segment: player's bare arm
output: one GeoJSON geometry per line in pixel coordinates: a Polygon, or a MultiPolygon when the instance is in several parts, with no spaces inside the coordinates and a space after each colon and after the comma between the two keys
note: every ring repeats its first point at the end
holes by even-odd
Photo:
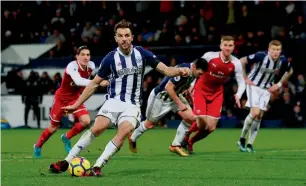
{"type": "Polygon", "coordinates": [[[105,80],[103,80],[100,84],[100,86],[105,87],[107,87],[109,85],[109,81],[105,80]]]}
{"type": "Polygon", "coordinates": [[[281,86],[282,88],[283,82],[284,82],[288,80],[289,80],[289,79],[293,73],[293,69],[291,66],[290,70],[284,73],[280,81],[269,88],[268,91],[272,93],[279,89],[281,86]]]}
{"type": "Polygon", "coordinates": [[[238,107],[240,108],[240,98],[241,98],[243,93],[244,93],[246,87],[245,80],[245,74],[246,74],[242,64],[241,61],[237,60],[236,62],[235,71],[235,77],[238,85],[238,89],[236,94],[235,95],[235,100],[238,107]]]}
{"type": "Polygon", "coordinates": [[[77,101],[72,105],[67,106],[62,108],[68,112],[74,111],[76,109],[85,102],[88,98],[92,96],[92,95],[96,90],[97,88],[103,80],[102,78],[96,75],[94,79],[90,81],[90,82],[86,87],[81,95],[77,101]]]}
{"type": "Polygon", "coordinates": [[[174,89],[175,87],[175,85],[170,81],[168,81],[167,85],[166,83],[165,89],[172,100],[178,105],[179,109],[179,111],[183,111],[187,110],[187,109],[186,105],[182,103],[182,102],[176,93],[174,89]]]}
{"type": "Polygon", "coordinates": [[[245,83],[251,85],[255,85],[252,81],[248,79],[245,69],[246,69],[246,66],[248,63],[247,57],[242,57],[241,59],[240,57],[240,61],[242,65],[244,74],[245,83]]]}
{"type": "Polygon", "coordinates": [[[161,62],[156,66],[156,70],[165,75],[169,77],[182,76],[188,76],[190,72],[190,69],[188,68],[182,67],[184,68],[170,67],[166,66],[164,63],[161,62]]]}

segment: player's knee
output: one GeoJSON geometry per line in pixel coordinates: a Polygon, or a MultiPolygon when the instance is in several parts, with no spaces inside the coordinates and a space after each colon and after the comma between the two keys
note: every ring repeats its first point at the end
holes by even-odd
{"type": "Polygon", "coordinates": [[[110,122],[109,118],[107,118],[103,116],[98,116],[95,121],[95,123],[93,127],[91,129],[92,133],[96,136],[99,136],[103,131],[109,127],[110,123],[110,122]]]}
{"type": "Polygon", "coordinates": [[[56,132],[60,125],[60,123],[58,122],[54,122],[56,121],[51,120],[51,126],[50,124],[48,128],[51,133],[52,133],[56,132]]]}
{"type": "Polygon", "coordinates": [[[210,125],[209,127],[208,125],[207,131],[208,129],[209,133],[211,133],[215,131],[216,127],[216,125],[210,125]]]}
{"type": "Polygon", "coordinates": [[[260,117],[260,110],[259,109],[255,109],[251,111],[251,114],[253,118],[257,118],[260,117]]]}
{"type": "Polygon", "coordinates": [[[84,118],[83,117],[80,121],[83,126],[86,127],[90,125],[90,118],[88,117],[84,118]]]}

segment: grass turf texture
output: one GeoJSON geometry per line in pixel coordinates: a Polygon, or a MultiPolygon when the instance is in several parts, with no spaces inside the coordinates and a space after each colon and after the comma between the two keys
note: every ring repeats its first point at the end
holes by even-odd
{"type": "MultiPolygon", "coordinates": [[[[1,185],[27,185],[52,186],[69,185],[73,186],[80,185],[92,185],[127,186],[156,185],[161,186],[178,185],[182,186],[209,185],[295,185],[306,185],[306,129],[261,129],[255,144],[256,153],[245,153],[239,152],[236,143],[240,135],[240,129],[217,129],[210,137],[194,145],[195,155],[183,158],[169,152],[168,147],[174,136],[176,130],[168,129],[160,129],[149,131],[138,140],[139,153],[133,154],[129,151],[127,140],[122,148],[102,170],[104,177],[85,177],[81,178],[71,177],[67,172],[60,174],[52,174],[48,172],[48,167],[52,162],[63,159],[67,156],[59,136],[67,130],[59,130],[45,145],[42,152],[42,159],[33,159],[33,146],[42,130],[20,130],[2,130],[1,137],[2,152],[1,185]]],[[[102,152],[106,144],[115,135],[115,130],[108,130],[106,133],[96,139],[91,146],[83,151],[80,155],[87,158],[93,165],[102,152]]],[[[73,144],[79,139],[80,135],[72,140],[73,144]]]]}

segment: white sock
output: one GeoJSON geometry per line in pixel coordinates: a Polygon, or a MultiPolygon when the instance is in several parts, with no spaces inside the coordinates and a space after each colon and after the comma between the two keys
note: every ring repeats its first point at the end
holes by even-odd
{"type": "Polygon", "coordinates": [[[248,143],[249,144],[253,144],[255,140],[258,133],[259,128],[260,126],[261,120],[254,120],[252,123],[251,129],[249,134],[248,143]]]}
{"type": "Polygon", "coordinates": [[[145,127],[145,121],[141,122],[139,127],[133,131],[132,136],[131,134],[131,139],[134,143],[145,131],[149,130],[145,127]]]}
{"type": "Polygon", "coordinates": [[[94,167],[101,167],[106,165],[109,160],[119,149],[112,141],[108,141],[110,142],[106,145],[105,149],[94,165],[94,167]]]}
{"type": "Polygon", "coordinates": [[[68,163],[69,162],[74,158],[77,157],[78,154],[89,145],[90,145],[95,138],[96,138],[92,132],[90,131],[92,130],[87,130],[81,137],[78,141],[73,147],[65,159],[68,163]]]}
{"type": "Polygon", "coordinates": [[[178,127],[177,130],[176,135],[172,143],[172,146],[181,146],[181,144],[184,139],[186,132],[188,132],[189,128],[189,124],[184,121],[182,121],[178,127]]]}
{"type": "Polygon", "coordinates": [[[241,134],[241,138],[246,138],[246,136],[251,126],[254,119],[251,114],[250,112],[249,114],[246,118],[244,122],[244,124],[241,134]]]}

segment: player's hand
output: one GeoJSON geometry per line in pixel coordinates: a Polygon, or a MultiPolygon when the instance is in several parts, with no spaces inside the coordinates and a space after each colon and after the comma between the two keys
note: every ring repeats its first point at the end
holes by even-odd
{"type": "Polygon", "coordinates": [[[240,99],[237,94],[234,95],[236,106],[237,104],[238,108],[241,108],[240,99]]]}
{"type": "Polygon", "coordinates": [[[179,68],[180,72],[180,76],[186,77],[190,75],[190,69],[185,67],[181,67],[183,68],[179,68]]]}
{"type": "Polygon", "coordinates": [[[246,78],[245,79],[246,84],[251,85],[255,85],[250,79],[246,78]]]}
{"type": "Polygon", "coordinates": [[[105,87],[106,87],[110,84],[109,83],[107,80],[103,80],[100,84],[100,86],[105,87]]]}
{"type": "Polygon", "coordinates": [[[74,105],[70,105],[60,108],[65,111],[63,112],[70,113],[71,113],[75,111],[75,109],[76,111],[78,107],[74,105]]]}
{"type": "Polygon", "coordinates": [[[271,94],[272,93],[279,89],[280,88],[278,84],[275,84],[269,88],[268,90],[271,94]]]}

